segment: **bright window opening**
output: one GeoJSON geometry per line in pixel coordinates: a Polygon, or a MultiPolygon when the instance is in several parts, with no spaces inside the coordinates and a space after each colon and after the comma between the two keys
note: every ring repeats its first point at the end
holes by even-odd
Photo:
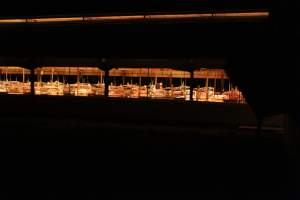
{"type": "Polygon", "coordinates": [[[191,71],[180,69],[186,69],[183,67],[179,69],[167,68],[116,68],[110,69],[107,73],[99,68],[95,67],[40,67],[35,69],[32,77],[31,70],[19,67],[0,67],[0,94],[18,94],[22,95],[31,94],[37,95],[66,96],[105,96],[107,89],[107,96],[114,98],[138,98],[178,100],[186,101],[209,102],[215,102],[224,103],[228,102],[241,103],[246,103],[245,99],[243,95],[235,84],[231,82],[224,69],[219,69],[196,68],[191,71]],[[31,92],[33,86],[35,92],[31,92]],[[107,87],[104,86],[107,82],[107,87]]]}

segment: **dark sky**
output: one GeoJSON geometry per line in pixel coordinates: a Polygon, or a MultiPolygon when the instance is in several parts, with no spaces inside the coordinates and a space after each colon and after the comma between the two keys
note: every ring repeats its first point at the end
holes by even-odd
{"type": "Polygon", "coordinates": [[[85,14],[118,13],[147,12],[179,11],[178,10],[187,12],[211,10],[219,9],[223,10],[234,9],[248,9],[263,8],[267,7],[269,0],[229,0],[225,1],[213,0],[110,0],[92,1],[88,0],[82,1],[65,1],[61,0],[61,1],[20,1],[10,1],[0,6],[0,17],[16,17],[46,15],[64,15],[85,14]]]}

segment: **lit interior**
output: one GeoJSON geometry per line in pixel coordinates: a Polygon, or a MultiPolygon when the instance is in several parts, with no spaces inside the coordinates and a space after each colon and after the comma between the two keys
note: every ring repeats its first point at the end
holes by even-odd
{"type": "MultiPolygon", "coordinates": [[[[191,96],[193,101],[212,102],[228,102],[245,103],[245,99],[242,94],[235,85],[231,82],[223,69],[209,69],[203,68],[195,69],[193,75],[193,80],[190,72],[168,68],[114,68],[109,71],[108,81],[105,82],[105,72],[96,67],[41,67],[34,70],[34,95],[41,95],[62,96],[66,95],[73,96],[105,96],[105,83],[108,84],[108,97],[125,98],[145,98],[156,99],[185,100],[190,101],[191,96]],[[190,87],[193,82],[193,88],[190,87]]],[[[25,95],[31,93],[30,70],[19,67],[0,67],[0,94],[14,94],[25,95]]]]}

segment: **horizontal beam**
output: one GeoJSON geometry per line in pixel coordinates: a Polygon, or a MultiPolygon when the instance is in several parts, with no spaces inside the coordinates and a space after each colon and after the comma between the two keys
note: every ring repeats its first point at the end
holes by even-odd
{"type": "Polygon", "coordinates": [[[16,66],[28,68],[47,67],[51,66],[60,67],[98,67],[103,68],[107,67],[112,68],[145,68],[152,67],[159,68],[171,68],[184,69],[188,71],[193,68],[198,68],[202,67],[211,68],[218,68],[225,65],[226,63],[224,58],[204,58],[168,59],[161,59],[157,58],[147,59],[135,59],[133,58],[129,59],[107,58],[109,59],[101,58],[59,58],[55,57],[51,58],[16,58],[10,58],[0,57],[0,66],[16,66]]]}
{"type": "Polygon", "coordinates": [[[146,21],[156,21],[189,20],[210,20],[227,19],[231,20],[232,19],[242,19],[265,18],[269,18],[269,12],[241,12],[235,13],[231,12],[229,13],[206,13],[172,14],[163,14],[141,15],[114,16],[90,16],[86,17],[82,16],[72,17],[51,17],[45,18],[47,17],[41,18],[20,18],[0,19],[0,25],[7,24],[26,24],[47,23],[61,23],[80,22],[84,23],[91,22],[119,22],[146,21]]]}
{"type": "MultiPolygon", "coordinates": [[[[168,68],[114,68],[110,70],[110,76],[127,77],[153,77],[176,78],[190,78],[191,76],[190,72],[186,71],[168,68]]],[[[34,73],[37,75],[86,75],[99,76],[104,75],[104,71],[98,68],[94,67],[44,67],[40,68],[37,68],[34,73]]],[[[194,78],[206,78],[215,79],[213,78],[219,79],[223,78],[224,79],[228,79],[227,75],[223,69],[214,69],[198,68],[194,68],[194,78]]],[[[14,74],[15,75],[30,74],[30,70],[19,67],[0,67],[0,75],[4,75],[6,74],[10,75],[14,74]]]]}

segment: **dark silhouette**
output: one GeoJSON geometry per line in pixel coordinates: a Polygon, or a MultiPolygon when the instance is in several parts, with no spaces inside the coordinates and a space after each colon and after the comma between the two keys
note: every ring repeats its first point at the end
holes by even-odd
{"type": "MultiPolygon", "coordinates": [[[[8,136],[4,146],[6,150],[12,145],[16,151],[7,156],[7,160],[18,157],[21,164],[15,164],[17,177],[21,177],[21,186],[26,187],[28,179],[34,179],[37,185],[49,188],[54,185],[77,187],[90,189],[91,179],[104,180],[105,186],[100,189],[130,188],[140,191],[156,191],[168,188],[175,192],[161,194],[151,193],[150,198],[191,198],[200,194],[188,192],[203,190],[212,198],[265,199],[297,199],[299,172],[298,154],[299,150],[299,62],[298,58],[299,32],[297,17],[298,6],[296,1],[222,1],[212,0],[202,1],[190,0],[140,1],[129,0],[119,1],[105,0],[98,3],[80,2],[73,2],[66,7],[53,2],[42,2],[32,5],[28,1],[14,5],[3,5],[0,9],[0,18],[23,18],[57,16],[81,16],[158,13],[232,12],[269,11],[271,16],[267,19],[219,20],[202,20],[173,22],[169,21],[151,22],[144,21],[117,23],[50,23],[0,24],[0,66],[23,66],[29,68],[36,66],[91,66],[106,69],[110,67],[171,66],[178,69],[204,66],[209,67],[224,66],[230,78],[241,89],[259,123],[266,117],[278,114],[286,114],[288,138],[284,135],[277,134],[264,135],[264,130],[259,130],[262,134],[257,137],[255,132],[238,130],[237,125],[221,114],[228,113],[243,118],[250,107],[237,108],[241,113],[230,111],[232,105],[216,107],[209,104],[200,107],[192,102],[135,101],[94,98],[89,99],[65,97],[60,98],[21,96],[0,96],[0,102],[3,106],[0,125],[2,135],[8,136]],[[217,115],[221,120],[204,121],[213,118],[217,115]]],[[[73,197],[88,197],[89,193],[78,194],[74,190],[68,196],[73,197]]],[[[57,193],[51,199],[67,198],[68,194],[63,196],[57,193]]],[[[99,195],[91,194],[89,198],[95,198],[99,195]]],[[[114,193],[113,197],[119,199],[118,194],[114,193]]]]}

